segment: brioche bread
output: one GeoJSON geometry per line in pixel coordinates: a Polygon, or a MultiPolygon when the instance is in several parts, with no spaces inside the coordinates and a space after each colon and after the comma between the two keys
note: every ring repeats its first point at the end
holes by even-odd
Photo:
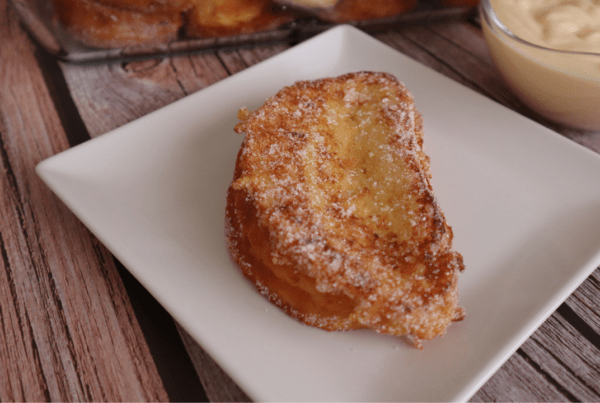
{"type": "Polygon", "coordinates": [[[224,36],[249,33],[276,28],[293,20],[295,15],[269,0],[54,0],[54,8],[57,21],[62,25],[71,36],[86,46],[97,48],[117,48],[140,45],[150,45],[167,43],[183,38],[199,38],[224,36]]]}
{"type": "Polygon", "coordinates": [[[177,39],[178,32],[183,23],[181,11],[171,7],[164,7],[152,0],[127,1],[126,8],[116,7],[108,0],[105,3],[93,0],[54,0],[55,12],[58,20],[70,35],[86,46],[98,48],[115,48],[145,44],[152,44],[167,43],[177,39]],[[144,3],[148,6],[144,11],[135,11],[135,5],[142,7],[144,3]]]}
{"type": "Polygon", "coordinates": [[[422,119],[409,92],[395,77],[387,73],[359,72],[332,78],[299,82],[280,91],[254,112],[241,109],[235,132],[246,133],[235,164],[234,180],[228,190],[225,228],[229,250],[243,273],[263,295],[290,315],[309,325],[327,330],[372,329],[382,333],[407,336],[420,346],[420,340],[442,335],[451,322],[462,318],[464,312],[458,305],[457,275],[464,269],[462,255],[452,250],[452,232],[431,189],[428,157],[423,152],[422,119]]]}
{"type": "Polygon", "coordinates": [[[294,17],[291,13],[276,5],[269,0],[243,0],[199,1],[192,1],[193,6],[186,14],[185,35],[192,38],[221,36],[250,33],[277,28],[286,23],[293,21],[294,17]]]}
{"type": "Polygon", "coordinates": [[[416,6],[418,0],[214,0],[53,0],[56,20],[74,39],[89,47],[98,48],[118,48],[142,45],[155,45],[168,43],[182,39],[207,38],[229,36],[272,30],[305,17],[313,17],[327,22],[339,23],[380,18],[394,16],[409,10],[416,6]]]}

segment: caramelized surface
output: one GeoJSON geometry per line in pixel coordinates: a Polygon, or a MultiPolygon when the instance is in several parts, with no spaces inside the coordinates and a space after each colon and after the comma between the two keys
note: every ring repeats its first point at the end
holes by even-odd
{"type": "MultiPolygon", "coordinates": [[[[151,44],[166,43],[176,39],[183,22],[181,11],[170,9],[150,7],[144,12],[134,11],[109,5],[110,1],[106,0],[106,4],[92,0],[54,0],[56,15],[60,22],[71,35],[79,40],[85,45],[93,47],[120,47],[144,44],[151,44]]],[[[154,3],[156,2],[139,0],[140,1],[127,1],[129,7],[136,3],[154,3]]]]}
{"type": "Polygon", "coordinates": [[[268,0],[191,0],[193,7],[187,15],[186,34],[191,37],[205,37],[230,35],[248,33],[275,28],[285,23],[293,20],[293,15],[268,0]]]}
{"type": "Polygon", "coordinates": [[[232,256],[261,292],[291,315],[308,324],[330,330],[372,328],[379,332],[411,336],[414,340],[429,339],[444,333],[451,320],[463,317],[457,303],[457,274],[463,269],[462,256],[451,250],[452,234],[437,203],[429,182],[429,161],[423,152],[422,120],[410,94],[392,75],[364,72],[310,82],[300,82],[279,92],[255,112],[241,111],[237,132],[246,132],[243,146],[239,153],[233,182],[228,193],[227,233],[232,256]]]}
{"type": "Polygon", "coordinates": [[[202,38],[238,35],[275,29],[302,17],[311,16],[330,22],[337,23],[394,16],[411,9],[417,4],[417,0],[375,0],[371,1],[359,0],[53,0],[57,19],[73,37],[85,45],[98,48],[116,48],[139,45],[150,45],[167,43],[183,38],[202,38]]]}
{"type": "Polygon", "coordinates": [[[167,43],[179,39],[182,30],[188,38],[214,37],[256,32],[275,28],[294,19],[294,15],[268,0],[54,0],[55,9],[58,20],[72,36],[88,46],[102,48],[115,48],[138,45],[167,43]]]}

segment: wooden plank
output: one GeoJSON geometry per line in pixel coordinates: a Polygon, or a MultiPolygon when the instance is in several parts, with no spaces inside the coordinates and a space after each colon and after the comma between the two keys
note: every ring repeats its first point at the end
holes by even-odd
{"type": "Polygon", "coordinates": [[[183,56],[172,58],[156,59],[91,66],[67,64],[61,64],[61,68],[77,109],[91,137],[95,137],[112,130],[162,107],[172,103],[181,98],[218,81],[229,75],[218,58],[213,54],[202,54],[193,56],[183,56]]]}
{"type": "Polygon", "coordinates": [[[556,386],[548,383],[543,374],[533,370],[526,357],[519,351],[510,358],[469,401],[474,402],[491,402],[498,401],[502,402],[519,401],[526,401],[530,402],[537,401],[550,401],[557,402],[568,401],[568,397],[563,394],[556,386]]]}
{"type": "Polygon", "coordinates": [[[490,379],[473,397],[471,401],[597,401],[600,397],[600,350],[559,315],[553,314],[523,345],[490,379]]]}
{"type": "Polygon", "coordinates": [[[112,130],[162,107],[244,69],[281,51],[285,45],[244,49],[216,54],[206,53],[124,63],[86,66],[67,64],[61,65],[66,80],[76,106],[91,137],[95,137],[112,130]]]}
{"type": "Polygon", "coordinates": [[[563,390],[569,392],[571,400],[578,401],[600,401],[600,350],[575,329],[562,316],[554,314],[532,336],[520,349],[539,366],[539,370],[547,374],[563,390]]]}
{"type": "MultiPolygon", "coordinates": [[[[105,65],[85,66],[62,64],[61,67],[75,104],[91,137],[95,137],[156,110],[263,60],[282,51],[287,46],[280,45],[230,51],[223,51],[216,54],[205,53],[192,55],[179,56],[171,58],[105,65]]],[[[227,401],[248,401],[247,397],[235,384],[186,332],[180,328],[182,339],[191,357],[201,381],[210,400],[227,401]]]]}
{"type": "Polygon", "coordinates": [[[2,169],[0,180],[1,215],[0,236],[0,363],[0,400],[5,401],[110,401],[143,401],[168,399],[134,316],[111,256],[40,180],[34,172],[35,164],[69,146],[34,53],[34,49],[5,0],[0,0],[0,162],[2,169]]]}
{"type": "Polygon", "coordinates": [[[232,75],[271,57],[289,48],[289,45],[274,45],[272,46],[263,46],[252,48],[247,48],[236,50],[224,50],[218,52],[219,57],[228,72],[232,75]]]}
{"type": "Polygon", "coordinates": [[[177,326],[187,350],[191,357],[199,377],[210,401],[225,402],[249,402],[251,400],[245,393],[220,367],[198,344],[181,326],[177,326]]]}
{"type": "Polygon", "coordinates": [[[494,66],[490,64],[487,55],[482,56],[477,52],[485,48],[482,44],[483,39],[468,23],[458,26],[453,26],[450,34],[451,23],[440,23],[430,26],[408,27],[378,35],[378,39],[416,60],[450,78],[470,88],[515,110],[520,110],[524,108],[521,102],[513,95],[497,73],[494,66]],[[471,48],[466,46],[472,43],[477,43],[471,48]],[[465,38],[462,42],[461,37],[465,38]]]}
{"type": "MultiPolygon", "coordinates": [[[[579,317],[584,318],[587,325],[598,335],[600,335],[600,309],[598,308],[600,305],[600,268],[595,270],[589,278],[567,299],[566,303],[579,317]]],[[[600,349],[600,344],[596,346],[600,349]]]]}
{"type": "MultiPolygon", "coordinates": [[[[464,48],[469,53],[473,53],[485,68],[478,71],[477,67],[466,71],[461,71],[461,75],[468,74],[469,77],[479,77],[484,69],[486,74],[479,81],[482,88],[486,88],[486,92],[480,91],[489,97],[530,118],[580,144],[590,149],[600,153],[600,131],[583,131],[568,128],[550,121],[530,109],[515,96],[504,82],[494,63],[482,34],[478,27],[468,23],[459,24],[451,23],[442,23],[429,26],[429,28],[453,43],[459,48],[464,48]],[[493,93],[502,94],[502,96],[497,96],[493,93]]],[[[450,58],[446,60],[454,60],[464,62],[459,58],[450,58]]],[[[441,50],[435,50],[437,56],[442,54],[441,50]]]]}
{"type": "Polygon", "coordinates": [[[527,107],[515,96],[506,84],[495,66],[481,32],[476,26],[465,21],[461,24],[454,22],[443,22],[415,27],[408,27],[377,35],[378,39],[426,65],[476,91],[530,118],[592,150],[600,153],[600,131],[594,132],[575,130],[550,122],[527,107]]]}
{"type": "Polygon", "coordinates": [[[61,66],[74,101],[91,137],[95,137],[119,127],[132,120],[173,102],[185,95],[177,80],[176,73],[171,64],[170,59],[129,63],[85,66],[65,64],[61,66]]]}

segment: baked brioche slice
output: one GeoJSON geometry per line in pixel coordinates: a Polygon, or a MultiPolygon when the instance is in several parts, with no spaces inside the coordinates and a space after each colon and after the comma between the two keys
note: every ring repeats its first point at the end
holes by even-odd
{"type": "Polygon", "coordinates": [[[189,0],[192,7],[185,15],[185,34],[189,37],[210,37],[246,34],[275,29],[294,20],[293,14],[270,0],[189,0]]]}
{"type": "Polygon", "coordinates": [[[464,267],[461,255],[452,250],[452,234],[430,186],[429,160],[423,151],[422,119],[408,90],[389,73],[361,72],[313,81],[304,81],[283,89],[252,114],[243,109],[239,115],[241,121],[234,130],[246,134],[236,162],[234,180],[227,193],[226,233],[231,254],[243,272],[268,299],[289,314],[307,324],[328,330],[370,328],[382,333],[408,336],[420,347],[420,341],[444,334],[450,322],[463,318],[463,311],[458,305],[457,279],[464,267]]]}
{"type": "Polygon", "coordinates": [[[170,42],[176,40],[178,36],[178,32],[183,25],[182,10],[175,7],[175,5],[186,6],[182,0],[173,1],[171,6],[160,6],[159,2],[147,1],[148,5],[147,10],[143,12],[128,9],[134,6],[135,1],[123,2],[123,9],[109,4],[109,0],[100,1],[90,0],[54,0],[55,11],[58,20],[65,28],[67,32],[86,46],[97,48],[116,48],[139,45],[152,45],[170,42]]]}

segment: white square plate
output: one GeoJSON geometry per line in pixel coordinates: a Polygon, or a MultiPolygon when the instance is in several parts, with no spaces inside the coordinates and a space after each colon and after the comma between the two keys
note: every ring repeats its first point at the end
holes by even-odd
{"type": "Polygon", "coordinates": [[[599,156],[408,58],[354,28],[341,26],[116,130],[43,161],[37,168],[38,174],[154,296],[253,399],[265,401],[444,401],[468,399],[543,321],[600,264],[600,160],[599,156]],[[363,331],[329,333],[297,323],[263,299],[243,277],[228,256],[223,233],[226,190],[232,178],[234,163],[242,138],[233,132],[239,107],[256,108],[279,89],[298,80],[333,76],[359,70],[387,71],[395,75],[409,87],[425,120],[425,148],[431,159],[434,189],[455,234],[455,246],[464,256],[467,269],[460,279],[460,300],[468,315],[464,321],[452,325],[445,337],[424,343],[424,351],[417,350],[399,338],[363,331]]]}

